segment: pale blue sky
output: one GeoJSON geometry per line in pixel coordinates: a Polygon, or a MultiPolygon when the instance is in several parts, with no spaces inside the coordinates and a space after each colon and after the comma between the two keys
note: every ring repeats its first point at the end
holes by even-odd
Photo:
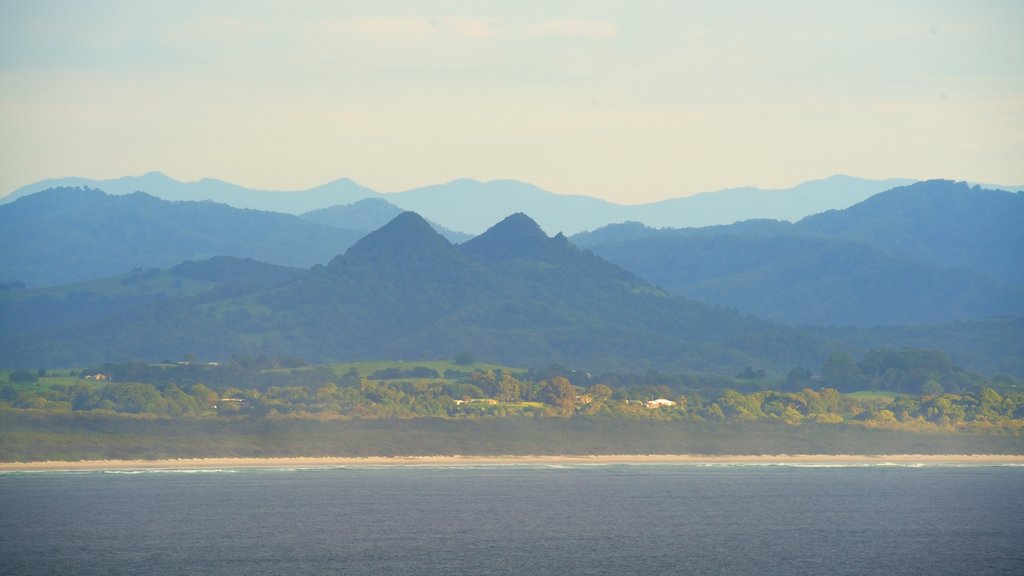
{"type": "Polygon", "coordinates": [[[867,177],[949,178],[1012,185],[1024,184],[1024,2],[847,2],[525,1],[513,2],[143,1],[0,2],[0,195],[42,178],[68,176],[107,178],[158,170],[185,181],[209,176],[261,189],[302,189],[344,176],[386,192],[461,178],[525,180],[557,193],[586,194],[628,204],[735,186],[784,187],[838,173],[867,177]]]}

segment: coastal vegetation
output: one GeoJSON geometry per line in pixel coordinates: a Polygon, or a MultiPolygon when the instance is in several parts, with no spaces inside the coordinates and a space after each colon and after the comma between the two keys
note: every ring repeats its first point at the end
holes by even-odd
{"type": "Polygon", "coordinates": [[[772,452],[874,452],[890,450],[994,452],[1024,453],[1024,385],[1009,377],[989,379],[955,369],[940,352],[877,349],[857,358],[834,353],[817,374],[795,366],[784,380],[765,377],[763,370],[747,369],[732,377],[659,374],[591,374],[555,366],[537,370],[480,363],[463,354],[455,361],[410,362],[382,361],[311,365],[298,358],[236,357],[225,363],[172,362],[107,364],[96,368],[8,372],[0,377],[1,460],[269,455],[349,455],[543,453],[772,452]]]}

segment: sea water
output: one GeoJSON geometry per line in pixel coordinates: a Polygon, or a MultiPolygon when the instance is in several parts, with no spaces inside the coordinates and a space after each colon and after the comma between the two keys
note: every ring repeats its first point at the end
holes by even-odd
{"type": "Polygon", "coordinates": [[[317,469],[252,469],[0,474],[0,574],[97,575],[133,574],[350,575],[627,574],[916,574],[939,575],[1024,574],[1024,467],[889,466],[619,465],[364,467],[317,469]]]}

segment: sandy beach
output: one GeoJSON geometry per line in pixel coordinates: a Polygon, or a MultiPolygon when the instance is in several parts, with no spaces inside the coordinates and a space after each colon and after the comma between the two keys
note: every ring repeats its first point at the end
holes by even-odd
{"type": "Polygon", "coordinates": [[[353,466],[433,466],[556,465],[657,464],[769,464],[842,465],[892,464],[899,465],[1024,465],[1024,455],[931,455],[909,454],[881,455],[735,455],[721,456],[664,454],[660,455],[526,456],[417,456],[395,457],[291,457],[269,458],[216,458],[141,460],[44,461],[38,462],[0,462],[0,472],[25,471],[73,471],[106,470],[261,468],[303,468],[353,466]]]}

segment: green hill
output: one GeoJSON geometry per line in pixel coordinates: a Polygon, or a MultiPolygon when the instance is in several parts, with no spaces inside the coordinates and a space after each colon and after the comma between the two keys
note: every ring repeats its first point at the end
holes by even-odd
{"type": "Polygon", "coordinates": [[[329,227],[288,215],[235,208],[210,202],[167,202],[140,192],[113,197],[98,190],[59,188],[37,193],[0,206],[0,282],[20,281],[30,286],[56,285],[122,274],[136,268],[164,268],[189,260],[201,260],[216,256],[246,257],[274,264],[304,267],[325,262],[360,238],[364,232],[329,227]]]}
{"type": "Polygon", "coordinates": [[[1024,283],[1024,193],[984,189],[961,182],[934,180],[897,188],[881,193],[845,210],[832,210],[807,217],[796,224],[799,229],[814,233],[867,242],[892,254],[903,255],[941,267],[975,269],[1005,282],[1024,283]]]}
{"type": "MultiPolygon", "coordinates": [[[[301,214],[301,218],[321,224],[351,230],[362,231],[366,233],[379,229],[404,211],[382,198],[366,198],[350,204],[330,206],[301,214]]],[[[464,242],[473,236],[453,231],[431,222],[432,227],[451,242],[456,243],[464,242]]]]}
{"type": "MultiPolygon", "coordinates": [[[[358,241],[344,255],[284,283],[239,294],[225,294],[211,290],[192,296],[183,294],[143,303],[71,323],[38,324],[19,334],[0,337],[0,365],[89,364],[143,358],[179,357],[189,354],[214,360],[240,354],[304,357],[312,361],[339,361],[372,357],[420,359],[450,358],[461,352],[509,365],[540,366],[556,363],[596,370],[630,370],[650,368],[730,373],[752,364],[781,372],[796,364],[818,365],[826,353],[821,343],[796,331],[705,304],[672,297],[558,236],[549,238],[526,216],[514,215],[463,247],[452,246],[415,213],[403,213],[384,227],[358,241]]],[[[217,265],[237,266],[237,262],[211,263],[205,277],[216,276],[217,265]]]]}
{"type": "Polygon", "coordinates": [[[573,238],[594,252],[675,294],[732,307],[758,316],[791,324],[844,325],[864,326],[937,323],[1010,314],[1024,315],[1024,250],[1024,194],[982,190],[944,181],[933,181],[887,191],[846,210],[823,213],[794,224],[763,220],[697,229],[653,229],[634,223],[608,227],[573,238]]]}

